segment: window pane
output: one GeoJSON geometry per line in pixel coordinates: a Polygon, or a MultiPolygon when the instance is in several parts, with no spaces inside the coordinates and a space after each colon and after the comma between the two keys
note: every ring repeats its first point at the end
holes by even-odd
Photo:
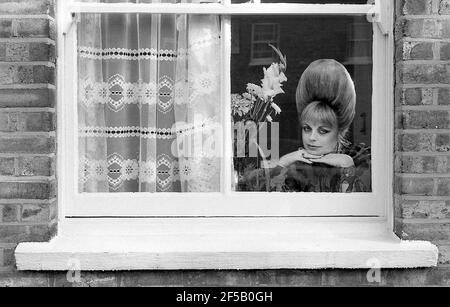
{"type": "Polygon", "coordinates": [[[276,55],[276,53],[272,50],[270,46],[268,46],[268,43],[255,43],[253,46],[254,50],[253,51],[253,56],[258,58],[265,57],[271,58],[275,59],[276,55]]]}
{"type": "Polygon", "coordinates": [[[272,41],[276,40],[276,37],[274,37],[274,33],[270,32],[258,31],[260,30],[255,29],[255,33],[254,38],[255,41],[272,41]]]}
{"type": "Polygon", "coordinates": [[[298,3],[317,4],[372,4],[370,3],[374,1],[368,0],[261,0],[261,3],[298,3]]]}
{"type": "Polygon", "coordinates": [[[79,183],[79,191],[83,193],[114,192],[220,192],[221,143],[220,118],[220,21],[218,17],[201,15],[99,14],[82,14],[78,29],[78,75],[79,183]]]}
{"type": "MultiPolygon", "coordinates": [[[[297,3],[316,4],[370,4],[374,1],[368,0],[261,0],[261,3],[297,3]]],[[[244,3],[248,2],[248,0],[231,0],[232,4],[244,3]]]]}
{"type": "Polygon", "coordinates": [[[373,26],[363,17],[308,16],[288,17],[234,16],[232,20],[232,45],[240,47],[232,53],[232,114],[234,126],[234,166],[233,187],[234,191],[323,192],[371,192],[372,186],[371,180],[372,66],[373,26]],[[273,56],[273,62],[281,63],[280,58],[267,43],[252,43],[252,25],[260,23],[277,23],[280,28],[280,50],[287,58],[287,69],[284,73],[286,80],[279,74],[281,65],[269,67],[272,63],[255,63],[255,57],[273,56]],[[281,79],[284,94],[277,85],[281,79]],[[272,50],[267,55],[265,50],[272,50]],[[251,52],[253,44],[253,59],[251,52]]]}
{"type": "Polygon", "coordinates": [[[80,2],[99,3],[219,3],[222,1],[218,0],[75,0],[75,2],[80,2]]]}

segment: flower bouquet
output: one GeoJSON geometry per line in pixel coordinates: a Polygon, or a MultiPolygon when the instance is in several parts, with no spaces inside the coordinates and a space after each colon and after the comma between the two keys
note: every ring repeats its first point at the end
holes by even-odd
{"type": "MultiPolygon", "coordinates": [[[[247,84],[247,92],[240,94],[233,94],[231,103],[232,109],[232,117],[235,128],[237,123],[247,127],[252,124],[257,127],[257,135],[260,127],[267,128],[265,124],[273,122],[275,116],[279,115],[282,111],[275,101],[277,95],[285,93],[282,88],[287,79],[285,74],[287,67],[287,59],[275,46],[269,45],[276,53],[281,60],[277,63],[272,63],[270,67],[263,67],[264,77],[261,81],[261,85],[257,85],[252,83],[247,84]]],[[[235,180],[238,184],[249,172],[258,171],[260,167],[260,160],[267,160],[263,152],[258,144],[257,136],[251,136],[249,130],[245,129],[244,141],[245,157],[238,155],[236,149],[238,143],[243,140],[238,140],[239,136],[235,136],[234,148],[235,160],[234,158],[235,180]],[[251,156],[250,147],[256,146],[258,152],[256,156],[251,156]]],[[[266,179],[269,179],[268,172],[265,172],[266,179]]]]}
{"type": "Polygon", "coordinates": [[[287,67],[287,61],[285,56],[275,47],[269,44],[270,47],[273,48],[280,58],[280,63],[274,63],[268,68],[263,67],[264,77],[261,81],[261,86],[251,83],[247,84],[247,92],[242,94],[232,94],[232,113],[234,122],[243,121],[245,122],[250,121],[257,123],[273,121],[273,116],[281,113],[281,109],[274,101],[274,99],[277,95],[285,93],[282,88],[283,83],[287,81],[287,78],[285,74],[287,67]]]}

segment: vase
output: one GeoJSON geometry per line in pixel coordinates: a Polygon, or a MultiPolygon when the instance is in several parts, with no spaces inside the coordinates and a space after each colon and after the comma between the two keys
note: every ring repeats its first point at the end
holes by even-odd
{"type": "Polygon", "coordinates": [[[260,148],[258,142],[258,137],[260,129],[260,125],[255,123],[255,128],[252,133],[248,130],[245,130],[245,133],[238,133],[234,135],[233,157],[234,179],[234,186],[236,191],[268,191],[270,187],[266,172],[263,166],[265,161],[262,150],[260,148]],[[246,138],[242,139],[243,135],[246,138]]]}

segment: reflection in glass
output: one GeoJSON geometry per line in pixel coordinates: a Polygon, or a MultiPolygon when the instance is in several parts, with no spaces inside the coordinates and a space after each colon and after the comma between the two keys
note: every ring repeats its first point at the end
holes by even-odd
{"type": "Polygon", "coordinates": [[[362,17],[335,17],[331,16],[309,17],[265,17],[244,16],[232,18],[232,46],[240,46],[232,52],[232,100],[234,129],[234,166],[233,188],[238,191],[321,192],[371,192],[371,176],[372,62],[372,43],[373,31],[372,24],[362,17]],[[267,107],[273,112],[261,122],[252,123],[245,114],[255,112],[258,99],[258,87],[265,89],[264,79],[279,81],[279,75],[271,73],[273,65],[280,62],[280,55],[271,48],[269,42],[255,41],[255,37],[265,37],[263,33],[255,35],[253,30],[257,24],[277,24],[279,28],[277,42],[282,54],[287,57],[287,69],[284,73],[287,80],[280,86],[285,93],[279,92],[267,107]],[[256,92],[248,88],[249,83],[256,85],[256,92]]]}
{"type": "Polygon", "coordinates": [[[261,0],[261,3],[296,3],[315,4],[372,4],[370,3],[374,1],[368,0],[261,0]]]}
{"type": "Polygon", "coordinates": [[[222,1],[218,0],[75,0],[75,2],[83,2],[96,3],[94,2],[101,3],[131,3],[129,4],[138,3],[190,3],[219,3],[222,1]]]}
{"type": "MultiPolygon", "coordinates": [[[[295,3],[314,4],[370,4],[374,1],[368,0],[261,0],[261,3],[295,3]]],[[[246,3],[251,2],[248,0],[231,0],[231,3],[236,4],[242,3],[246,3]]]]}

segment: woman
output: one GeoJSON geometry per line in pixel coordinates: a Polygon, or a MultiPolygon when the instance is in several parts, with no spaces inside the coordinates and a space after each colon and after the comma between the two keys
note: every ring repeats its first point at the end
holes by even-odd
{"type": "Polygon", "coordinates": [[[296,98],[302,137],[303,148],[282,158],[279,165],[285,168],[298,160],[309,164],[313,161],[337,167],[353,167],[350,157],[341,153],[347,144],[346,135],[355,116],[356,98],[355,88],[352,79],[343,65],[334,60],[328,59],[321,59],[310,64],[301,77],[297,90],[296,98]]]}
{"type": "MultiPolygon", "coordinates": [[[[357,179],[354,160],[348,153],[348,143],[346,139],[346,135],[355,117],[356,95],[354,84],[348,72],[343,65],[334,60],[328,59],[321,59],[310,64],[301,77],[297,90],[296,99],[302,138],[302,148],[281,158],[276,168],[270,170],[270,190],[283,191],[322,192],[342,192],[363,191],[367,189],[357,179]]],[[[264,186],[268,188],[267,182],[263,182],[256,190],[264,190],[264,186]]],[[[247,180],[254,184],[254,176],[249,176],[247,180]]],[[[367,149],[361,149],[358,154],[364,154],[367,149]]]]}

